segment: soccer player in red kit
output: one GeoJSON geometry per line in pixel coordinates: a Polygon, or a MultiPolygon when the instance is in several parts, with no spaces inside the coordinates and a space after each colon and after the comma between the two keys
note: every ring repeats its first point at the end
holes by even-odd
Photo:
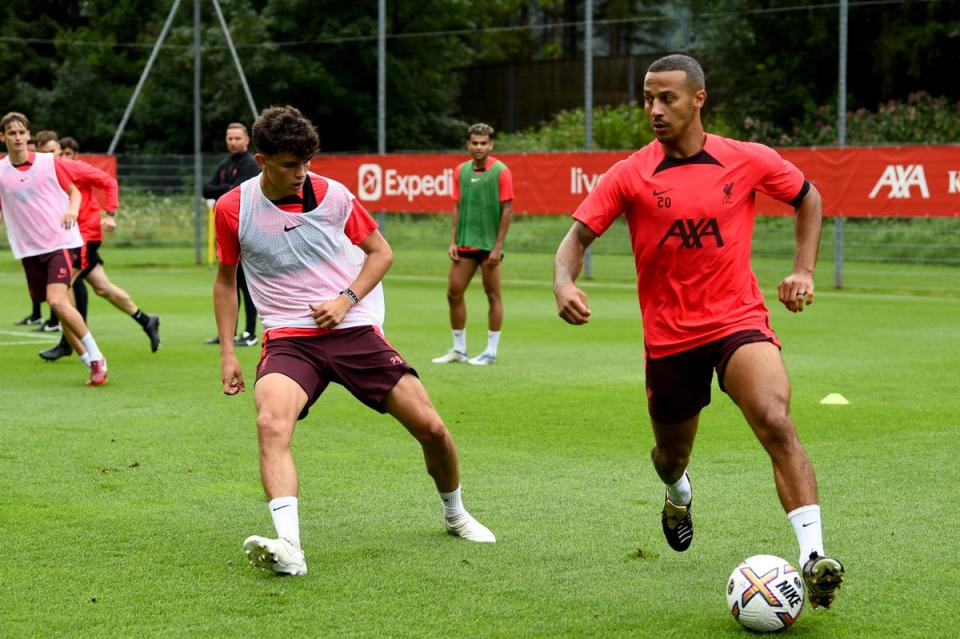
{"type": "Polygon", "coordinates": [[[757,191],[795,206],[797,243],[793,271],[778,286],[779,301],[792,312],[801,312],[814,298],[813,273],[818,252],[822,220],[821,197],[800,171],[768,147],[705,134],[699,113],[706,99],[703,71],[697,61],[685,55],[671,55],[653,62],[644,79],[644,101],[656,140],[611,167],[573,215],[575,221],[556,253],[554,289],[560,316],[570,324],[585,324],[591,315],[586,294],[575,285],[586,248],[621,215],[627,219],[635,261],[639,302],[643,321],[647,395],[655,442],[651,454],[654,468],[667,487],[661,527],[671,548],[684,552],[692,542],[692,491],[686,471],[702,408],[709,404],[713,368],[717,371],[720,386],[738,406],[772,461],[777,493],[797,536],[808,597],[814,606],[829,607],[844,576],[842,564],[824,553],[815,474],[789,413],[790,384],[750,261],[757,191]]]}
{"type": "MultiPolygon", "coordinates": [[[[89,281],[97,295],[105,299],[139,324],[149,339],[152,352],[156,352],[161,342],[159,331],[160,317],[143,312],[126,291],[113,283],[108,277],[99,252],[105,232],[113,232],[116,228],[115,216],[118,206],[118,181],[105,172],[87,163],[62,157],[63,151],[54,131],[39,131],[35,137],[39,151],[54,154],[67,169],[81,193],[82,199],[78,222],[84,244],[80,252],[80,270],[75,273],[73,286],[77,308],[86,321],[88,304],[86,288],[83,281],[89,281]],[[103,194],[103,208],[94,193],[94,189],[100,189],[103,194]],[[101,210],[106,214],[101,221],[101,210]]],[[[38,353],[42,359],[52,361],[71,354],[71,350],[65,333],[59,344],[38,353]]]]}
{"type": "Polygon", "coordinates": [[[308,165],[320,143],[312,123],[291,106],[265,108],[252,127],[256,160],[263,171],[222,196],[216,204],[216,229],[219,265],[214,287],[214,303],[221,350],[221,377],[225,394],[234,395],[246,388],[233,339],[238,310],[235,277],[240,261],[264,327],[263,346],[255,386],[261,477],[278,538],[272,539],[254,535],[244,541],[243,550],[253,565],[281,574],[302,575],[308,571],[301,547],[298,512],[298,478],[290,446],[294,428],[331,382],[341,384],[366,406],[393,415],[421,444],[428,471],[440,493],[447,532],[475,542],[495,542],[495,536],[462,507],[456,446],[415,372],[382,336],[384,302],[381,281],[392,262],[392,251],[369,214],[342,184],[309,172],[308,165]]]}

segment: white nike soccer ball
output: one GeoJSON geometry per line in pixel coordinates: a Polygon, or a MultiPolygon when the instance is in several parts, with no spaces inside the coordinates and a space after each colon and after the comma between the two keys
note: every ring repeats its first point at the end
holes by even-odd
{"type": "Polygon", "coordinates": [[[744,560],[734,569],[728,580],[726,590],[728,608],[740,624],[752,631],[771,632],[789,628],[798,619],[804,603],[804,585],[800,572],[784,559],[770,555],[755,555],[744,560]]]}

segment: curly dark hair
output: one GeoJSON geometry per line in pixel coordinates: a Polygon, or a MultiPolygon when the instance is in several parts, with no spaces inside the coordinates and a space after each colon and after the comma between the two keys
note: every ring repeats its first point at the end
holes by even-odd
{"type": "Polygon", "coordinates": [[[467,131],[467,135],[468,141],[471,135],[487,136],[492,139],[494,135],[494,128],[488,124],[480,122],[470,125],[467,131]]]}
{"type": "Polygon", "coordinates": [[[303,161],[308,161],[315,153],[319,147],[319,138],[314,126],[296,107],[288,106],[272,106],[263,110],[253,125],[253,142],[258,152],[268,156],[283,153],[289,153],[303,161]]]}

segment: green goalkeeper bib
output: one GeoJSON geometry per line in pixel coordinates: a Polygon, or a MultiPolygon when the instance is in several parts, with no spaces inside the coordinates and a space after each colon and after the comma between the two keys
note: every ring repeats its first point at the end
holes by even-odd
{"type": "Polygon", "coordinates": [[[501,161],[497,161],[483,172],[474,172],[472,159],[461,164],[459,168],[459,189],[460,193],[458,222],[456,236],[457,246],[466,246],[487,251],[493,250],[499,232],[501,217],[499,178],[500,174],[507,166],[501,161]]]}

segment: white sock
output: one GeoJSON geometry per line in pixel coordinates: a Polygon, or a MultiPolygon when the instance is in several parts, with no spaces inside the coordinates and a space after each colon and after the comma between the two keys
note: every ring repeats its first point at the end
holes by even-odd
{"type": "Polygon", "coordinates": [[[486,352],[494,356],[496,356],[501,333],[501,331],[488,331],[488,342],[486,352]]]}
{"type": "Polygon", "coordinates": [[[300,538],[298,508],[298,499],[294,496],[280,497],[269,501],[268,505],[278,537],[284,538],[299,548],[300,546],[300,538]]]}
{"type": "Polygon", "coordinates": [[[461,499],[461,489],[459,485],[454,491],[447,493],[439,493],[443,504],[445,517],[449,519],[465,512],[461,499]]]}
{"type": "Polygon", "coordinates": [[[686,471],[683,475],[676,483],[666,485],[667,494],[671,502],[677,505],[686,505],[690,503],[692,498],[692,492],[690,483],[686,471]]]}
{"type": "Polygon", "coordinates": [[[81,341],[89,356],[91,361],[96,361],[104,358],[95,341],[91,333],[88,332],[87,335],[82,338],[81,341]]]}
{"type": "Polygon", "coordinates": [[[467,353],[466,336],[466,329],[452,329],[453,339],[453,346],[454,350],[463,353],[467,353]]]}
{"type": "Polygon", "coordinates": [[[79,355],[81,362],[89,369],[91,366],[91,359],[89,354],[90,353],[86,352],[79,355]]]}
{"type": "Polygon", "coordinates": [[[796,509],[786,514],[794,529],[800,549],[800,565],[797,567],[802,569],[803,564],[809,559],[811,554],[815,552],[820,556],[825,556],[822,538],[822,529],[819,505],[808,505],[796,509]]]}

